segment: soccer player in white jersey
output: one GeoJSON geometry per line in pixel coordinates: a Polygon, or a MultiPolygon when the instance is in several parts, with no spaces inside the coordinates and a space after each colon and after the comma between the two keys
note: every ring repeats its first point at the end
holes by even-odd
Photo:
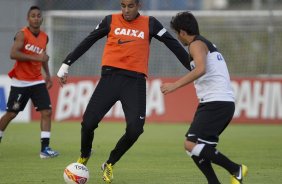
{"type": "Polygon", "coordinates": [[[190,63],[192,70],[174,83],[166,83],[161,86],[162,93],[166,95],[188,84],[193,82],[196,89],[197,96],[199,100],[199,104],[192,123],[186,135],[186,138],[184,144],[186,152],[192,159],[207,179],[209,184],[221,184],[215,173],[211,163],[219,165],[228,171],[231,175],[231,184],[241,184],[247,173],[248,168],[244,165],[235,163],[217,150],[216,148],[220,135],[228,125],[232,119],[235,110],[234,95],[231,85],[229,73],[224,59],[222,55],[212,43],[200,35],[197,21],[193,15],[189,12],[182,12],[173,17],[170,23],[172,28],[176,33],[179,40],[186,46],[188,46],[188,51],[190,55],[190,63]]]}

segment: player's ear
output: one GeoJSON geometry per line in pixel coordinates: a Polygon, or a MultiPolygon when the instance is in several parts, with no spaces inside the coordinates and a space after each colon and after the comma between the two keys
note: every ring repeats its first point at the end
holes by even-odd
{"type": "Polygon", "coordinates": [[[179,35],[182,36],[186,36],[187,35],[186,31],[185,31],[181,29],[180,28],[179,35]]]}

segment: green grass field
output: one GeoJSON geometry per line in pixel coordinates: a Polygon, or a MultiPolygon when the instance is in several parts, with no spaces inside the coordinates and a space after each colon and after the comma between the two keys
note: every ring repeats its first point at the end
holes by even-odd
{"type": "MultiPolygon", "coordinates": [[[[53,123],[52,133],[51,147],[59,151],[61,156],[53,159],[41,160],[39,157],[39,150],[40,146],[39,137],[39,123],[31,123],[29,124],[11,124],[5,133],[5,136],[0,145],[0,184],[63,184],[63,169],[70,163],[76,161],[79,155],[80,141],[80,123],[53,123]]],[[[202,184],[206,183],[204,176],[200,173],[192,161],[186,154],[183,148],[184,135],[188,127],[188,124],[146,124],[144,133],[138,141],[114,167],[114,184],[202,184]]],[[[280,179],[282,172],[282,148],[281,144],[282,136],[282,126],[272,125],[273,126],[253,125],[230,125],[222,135],[218,149],[235,161],[245,163],[249,168],[249,174],[244,183],[247,184],[264,184],[268,183],[277,184],[281,183],[280,179]]],[[[102,184],[100,165],[107,159],[110,152],[125,129],[125,124],[121,123],[102,123],[95,133],[94,152],[93,156],[88,163],[88,168],[90,171],[90,184],[102,184]]],[[[230,176],[226,171],[216,166],[215,167],[222,184],[226,184],[230,183],[230,176]]]]}

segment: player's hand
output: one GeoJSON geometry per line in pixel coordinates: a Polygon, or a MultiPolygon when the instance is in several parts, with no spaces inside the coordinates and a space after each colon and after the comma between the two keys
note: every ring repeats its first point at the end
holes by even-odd
{"type": "Polygon", "coordinates": [[[58,81],[61,87],[63,87],[63,85],[67,83],[67,77],[68,77],[66,73],[63,77],[58,77],[58,81]]]}
{"type": "Polygon", "coordinates": [[[48,76],[46,76],[45,79],[47,89],[50,89],[53,85],[53,83],[50,77],[48,76]]]}
{"type": "Polygon", "coordinates": [[[64,63],[63,63],[59,70],[57,74],[58,79],[59,79],[58,81],[61,87],[63,87],[64,84],[66,84],[68,75],[68,71],[69,65],[68,65],[64,63]]]}
{"type": "Polygon", "coordinates": [[[41,52],[43,53],[39,54],[39,61],[44,62],[48,62],[49,61],[49,57],[46,52],[41,52]]]}
{"type": "Polygon", "coordinates": [[[176,90],[177,88],[175,84],[176,83],[166,83],[162,84],[160,88],[162,93],[165,95],[172,92],[176,90]]]}

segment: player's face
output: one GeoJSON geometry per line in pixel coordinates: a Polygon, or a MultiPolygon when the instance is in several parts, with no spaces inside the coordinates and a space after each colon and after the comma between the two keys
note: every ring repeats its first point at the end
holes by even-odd
{"type": "Polygon", "coordinates": [[[140,5],[138,2],[137,4],[135,0],[121,0],[121,8],[123,16],[126,21],[131,21],[135,19],[138,13],[139,7],[140,9],[140,5]]]}
{"type": "Polygon", "coordinates": [[[29,26],[36,29],[40,28],[41,25],[43,20],[41,13],[41,11],[37,9],[33,9],[35,10],[31,10],[28,15],[27,20],[29,24],[29,26]]]}

